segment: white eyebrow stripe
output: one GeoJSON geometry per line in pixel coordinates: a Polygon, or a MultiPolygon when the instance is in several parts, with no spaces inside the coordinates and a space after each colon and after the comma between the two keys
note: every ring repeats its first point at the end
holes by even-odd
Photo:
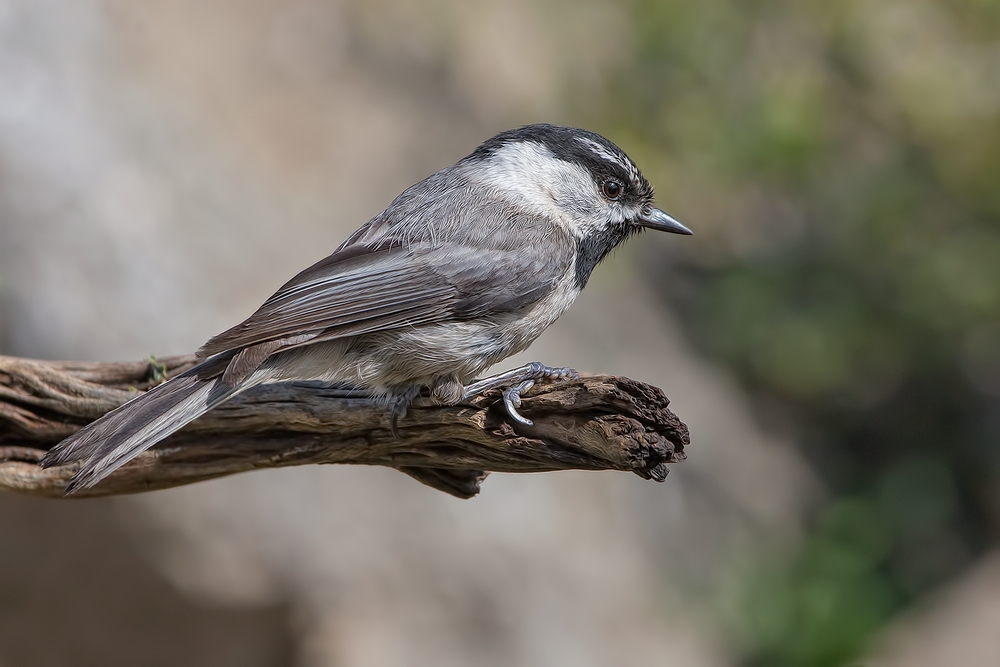
{"type": "Polygon", "coordinates": [[[635,182],[639,182],[641,178],[637,168],[630,160],[609,150],[597,142],[587,137],[577,137],[576,140],[583,144],[596,155],[601,158],[612,162],[622,167],[628,174],[631,181],[635,182]]]}

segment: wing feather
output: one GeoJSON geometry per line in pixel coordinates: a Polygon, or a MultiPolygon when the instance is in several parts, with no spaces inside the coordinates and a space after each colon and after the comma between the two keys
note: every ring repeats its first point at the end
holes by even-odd
{"type": "Polygon", "coordinates": [[[556,244],[560,250],[548,258],[514,249],[476,248],[465,244],[348,246],[310,267],[288,282],[244,322],[210,339],[198,352],[202,356],[290,338],[300,340],[301,344],[447,320],[484,316],[531,306],[550,292],[572,264],[572,243],[556,244]]]}

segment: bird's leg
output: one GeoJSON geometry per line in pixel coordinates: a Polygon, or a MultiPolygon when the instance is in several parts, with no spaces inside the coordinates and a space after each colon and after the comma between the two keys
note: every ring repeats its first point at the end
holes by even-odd
{"type": "Polygon", "coordinates": [[[414,398],[418,396],[421,390],[421,385],[417,384],[408,384],[394,387],[391,403],[392,407],[391,412],[391,431],[394,437],[398,439],[399,437],[397,426],[398,420],[405,417],[407,412],[408,407],[414,398]]]}
{"type": "Polygon", "coordinates": [[[521,403],[521,394],[532,388],[536,381],[551,381],[565,379],[578,379],[579,375],[575,370],[563,367],[557,368],[549,367],[537,362],[533,362],[522,367],[473,382],[464,388],[463,399],[467,399],[491,390],[503,388],[503,400],[507,413],[517,422],[527,426],[532,426],[533,422],[520,415],[517,410],[521,403]]]}

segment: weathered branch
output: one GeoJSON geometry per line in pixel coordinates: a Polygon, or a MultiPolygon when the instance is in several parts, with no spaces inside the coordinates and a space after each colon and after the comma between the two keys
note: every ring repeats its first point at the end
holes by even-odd
{"type": "MultiPolygon", "coordinates": [[[[590,376],[578,381],[539,385],[526,394],[519,412],[536,422],[533,427],[514,426],[498,407],[495,393],[458,406],[441,407],[419,398],[399,425],[398,438],[390,433],[388,411],[364,398],[344,398],[323,386],[291,383],[259,386],[208,413],[79,496],[123,494],[176,486],[253,469],[319,463],[381,465],[396,468],[433,487],[461,497],[475,496],[486,471],[531,472],[573,469],[631,471],[647,479],[663,480],[668,472],[665,464],[681,461],[689,441],[687,428],[667,407],[669,402],[658,388],[620,377],[590,376]]],[[[195,357],[176,357],[132,363],[45,362],[0,356],[0,487],[44,496],[61,496],[76,466],[43,469],[36,464],[48,448],[144,389],[192,366],[195,357]]]]}

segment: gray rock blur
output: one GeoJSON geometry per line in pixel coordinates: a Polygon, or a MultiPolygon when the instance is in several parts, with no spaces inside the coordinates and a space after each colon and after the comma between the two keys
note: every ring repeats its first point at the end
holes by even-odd
{"type": "Polygon", "coordinates": [[[1000,625],[1000,555],[995,551],[982,559],[960,577],[895,621],[879,640],[868,663],[873,667],[931,667],[941,665],[960,665],[972,667],[989,667],[1000,664],[1000,641],[997,636],[997,629],[1000,625]]]}
{"type": "MultiPolygon", "coordinates": [[[[478,142],[501,129],[539,120],[573,124],[561,104],[566,89],[593,86],[629,43],[610,3],[450,2],[113,2],[0,1],[0,353],[49,358],[128,359],[187,352],[248,314],[289,276],[322,257],[407,185],[467,154],[478,142]]],[[[792,448],[759,430],[744,399],[722,372],[696,359],[653,293],[670,286],[651,285],[631,267],[637,248],[630,246],[602,267],[579,303],[522,358],[628,376],[661,385],[693,433],[689,459],[662,486],[624,474],[491,475],[477,500],[457,501],[390,470],[320,467],[263,472],[95,505],[119,520],[137,553],[196,604],[237,608],[287,607],[293,619],[296,665],[722,665],[732,659],[698,600],[698,589],[725,579],[749,552],[791,540],[813,483],[792,448]]],[[[48,566],[63,571],[78,567],[71,548],[48,566]]],[[[646,235],[632,244],[662,243],[646,235]]]]}

